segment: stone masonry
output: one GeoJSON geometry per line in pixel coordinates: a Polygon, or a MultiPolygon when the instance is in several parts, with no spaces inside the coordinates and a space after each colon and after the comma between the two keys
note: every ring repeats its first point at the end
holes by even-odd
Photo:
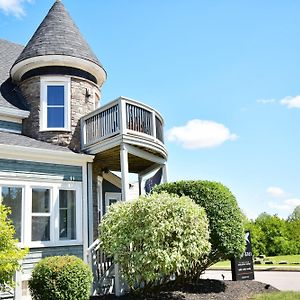
{"type": "Polygon", "coordinates": [[[71,131],[40,131],[40,85],[40,76],[36,76],[28,79],[21,82],[19,86],[28,103],[30,111],[30,116],[23,121],[23,134],[32,138],[61,146],[67,147],[76,152],[80,152],[80,118],[94,110],[98,101],[96,94],[100,95],[100,91],[98,86],[92,82],[78,77],[71,77],[71,131]]]}

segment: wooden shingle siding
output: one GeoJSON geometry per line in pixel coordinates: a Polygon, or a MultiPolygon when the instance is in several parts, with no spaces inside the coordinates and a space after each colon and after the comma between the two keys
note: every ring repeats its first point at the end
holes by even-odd
{"type": "Polygon", "coordinates": [[[22,129],[22,124],[17,123],[13,122],[6,121],[0,120],[0,130],[3,129],[7,131],[16,132],[21,133],[22,129]]]}
{"type": "Polygon", "coordinates": [[[22,263],[22,270],[23,274],[30,274],[34,267],[36,263],[37,263],[42,259],[46,257],[53,256],[74,255],[82,259],[83,259],[83,247],[84,246],[81,245],[77,246],[64,246],[58,247],[44,248],[40,248],[30,249],[29,253],[25,258],[22,263]]]}
{"type": "Polygon", "coordinates": [[[0,172],[11,172],[31,174],[44,175],[49,175],[49,180],[53,176],[62,176],[64,181],[82,181],[82,168],[78,166],[61,165],[57,164],[42,163],[25,161],[12,160],[0,159],[0,172]]]}

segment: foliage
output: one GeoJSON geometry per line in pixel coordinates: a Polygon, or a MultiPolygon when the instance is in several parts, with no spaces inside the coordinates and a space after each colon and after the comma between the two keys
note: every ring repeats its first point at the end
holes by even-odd
{"type": "Polygon", "coordinates": [[[245,249],[244,230],[243,224],[244,220],[244,216],[238,206],[236,199],[229,189],[220,183],[207,181],[177,181],[179,182],[168,183],[157,186],[154,189],[155,192],[160,192],[165,191],[171,194],[176,194],[180,196],[185,195],[189,197],[197,203],[197,204],[205,209],[209,221],[211,249],[205,265],[202,265],[201,271],[220,260],[229,259],[235,256],[237,257],[241,255],[245,249]]]}
{"type": "Polygon", "coordinates": [[[168,280],[172,274],[183,273],[202,261],[204,256],[210,251],[208,224],[205,211],[194,203],[187,197],[172,196],[166,193],[159,194],[154,193],[149,196],[142,196],[138,199],[133,201],[117,203],[111,206],[100,225],[100,237],[103,249],[109,255],[113,255],[121,267],[123,275],[126,281],[132,289],[143,287],[145,291],[158,284],[162,284],[168,280]]]}
{"type": "Polygon", "coordinates": [[[20,260],[24,259],[22,258],[27,254],[27,250],[21,250],[17,245],[18,241],[14,239],[15,230],[12,223],[8,218],[10,211],[8,208],[0,204],[0,291],[5,289],[7,285],[13,286],[13,282],[12,279],[15,272],[20,269],[19,259],[20,260]]]}
{"type": "Polygon", "coordinates": [[[268,256],[296,254],[300,254],[300,220],[296,220],[298,219],[289,217],[287,221],[275,215],[270,215],[266,213],[261,213],[254,221],[250,221],[245,227],[251,231],[252,243],[252,247],[254,255],[264,254],[268,256]]]}
{"type": "Polygon", "coordinates": [[[33,299],[38,300],[48,299],[49,300],[84,300],[89,299],[90,291],[92,280],[92,273],[90,269],[80,258],[73,256],[56,256],[52,257],[48,257],[41,260],[35,267],[32,273],[32,276],[29,282],[29,288],[33,299]]]}
{"type": "Polygon", "coordinates": [[[300,205],[299,205],[296,207],[295,208],[292,213],[288,218],[289,223],[290,222],[295,221],[300,221],[300,205]]]}

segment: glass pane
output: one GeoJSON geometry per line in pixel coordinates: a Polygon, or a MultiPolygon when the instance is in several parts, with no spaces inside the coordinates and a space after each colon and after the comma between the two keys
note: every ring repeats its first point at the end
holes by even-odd
{"type": "Polygon", "coordinates": [[[63,128],[65,124],[64,123],[64,107],[48,107],[47,112],[47,127],[50,128],[63,128]]]}
{"type": "Polygon", "coordinates": [[[61,240],[65,239],[69,239],[72,240],[76,239],[76,192],[71,190],[60,190],[59,193],[59,231],[59,236],[61,240]]]}
{"type": "Polygon", "coordinates": [[[36,189],[32,189],[32,212],[35,213],[49,213],[50,211],[50,190],[48,189],[40,189],[34,188],[36,189]]]}
{"type": "Polygon", "coordinates": [[[49,241],[50,239],[50,217],[46,217],[34,216],[32,218],[32,241],[49,241]]]}
{"type": "Polygon", "coordinates": [[[12,221],[15,228],[15,238],[17,238],[20,242],[21,240],[21,233],[22,211],[22,188],[12,187],[2,187],[2,204],[3,204],[11,209],[11,213],[9,217],[12,221]]]}
{"type": "Polygon", "coordinates": [[[47,104],[50,105],[59,105],[64,106],[64,86],[54,86],[50,85],[52,86],[47,86],[47,104]]]}

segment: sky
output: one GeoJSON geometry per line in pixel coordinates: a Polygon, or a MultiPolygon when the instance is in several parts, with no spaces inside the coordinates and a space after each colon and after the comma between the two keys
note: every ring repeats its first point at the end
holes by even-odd
{"type": "MultiPolygon", "coordinates": [[[[166,143],[168,154],[168,181],[194,179],[218,181],[230,188],[244,213],[252,219],[264,212],[286,218],[300,202],[300,17],[300,0],[255,0],[251,1],[229,0],[89,0],[82,1],[62,0],[66,8],[108,73],[108,78],[102,89],[102,104],[107,103],[121,95],[141,101],[157,109],[164,116],[166,143]]],[[[25,45],[52,5],[55,0],[0,0],[0,38],[25,45]]]]}

